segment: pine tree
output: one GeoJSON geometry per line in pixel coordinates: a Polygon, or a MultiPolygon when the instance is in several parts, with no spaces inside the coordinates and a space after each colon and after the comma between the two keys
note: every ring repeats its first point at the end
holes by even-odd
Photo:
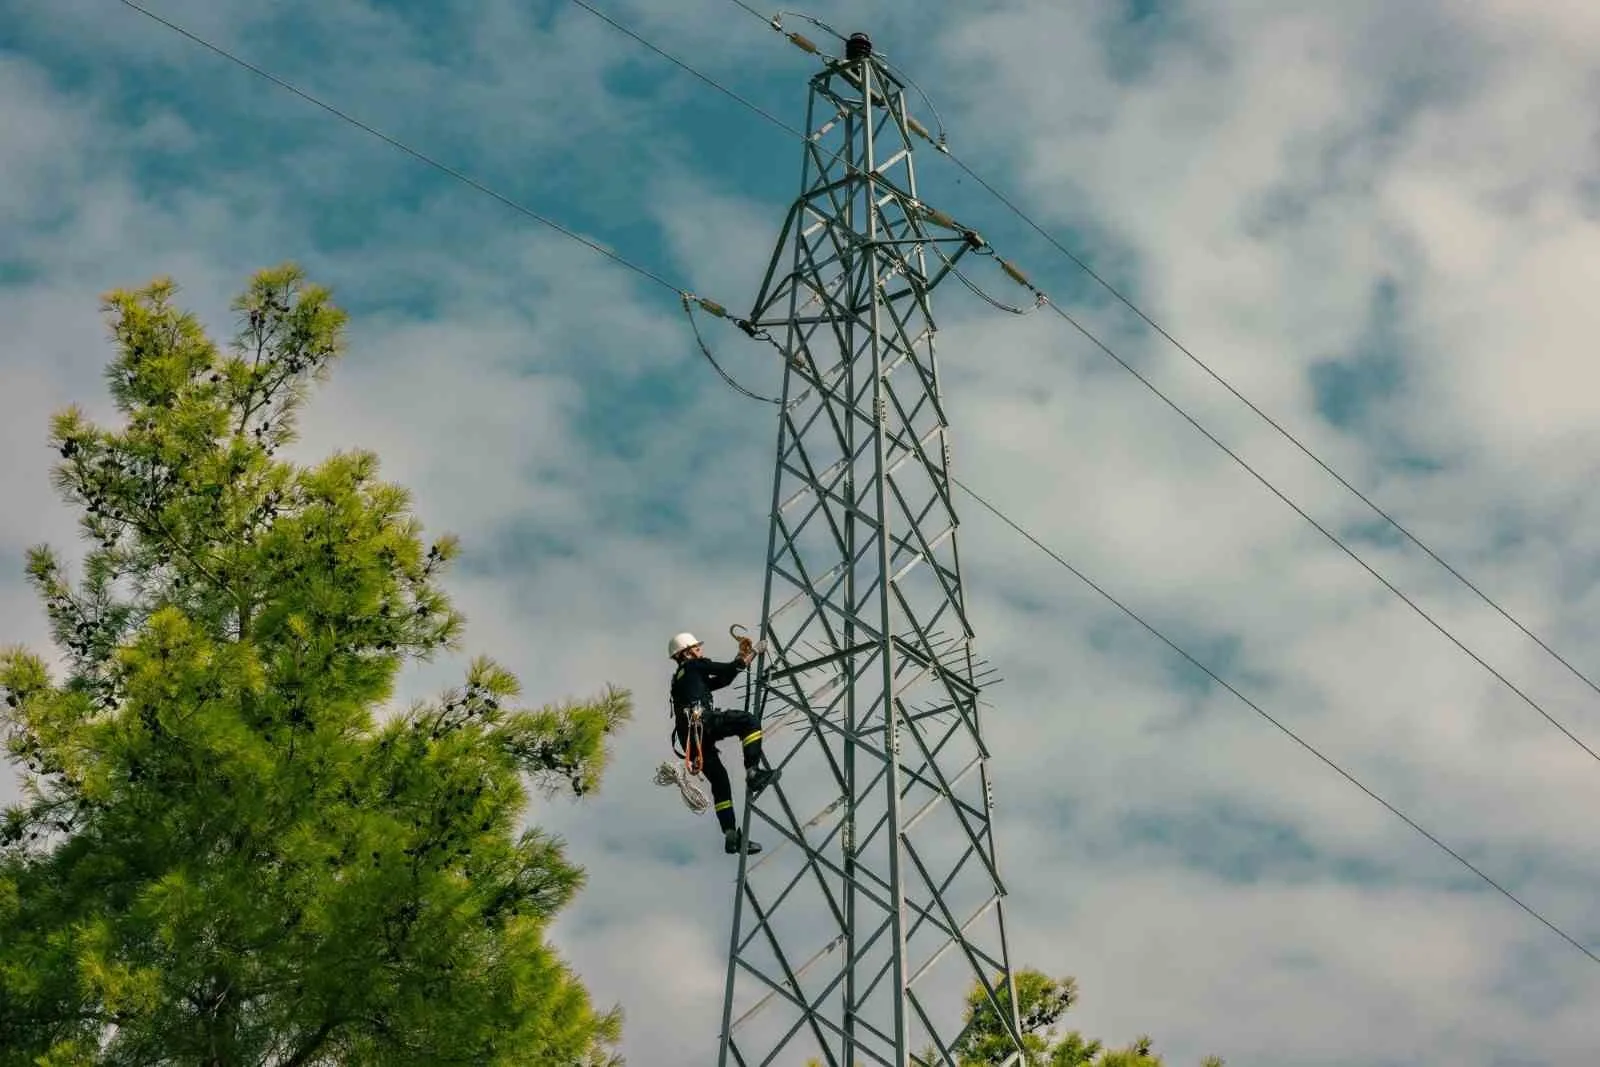
{"type": "MultiPolygon", "coordinates": [[[[1035,969],[1025,967],[1014,972],[1020,1021],[1029,1067],[1162,1067],[1163,1059],[1153,1051],[1153,1040],[1143,1035],[1122,1049],[1108,1049],[1100,1041],[1086,1038],[1076,1030],[1060,1034],[1056,1029],[1062,1018],[1078,1000],[1077,982],[1072,976],[1057,979],[1035,969]]],[[[990,1067],[1004,1062],[1012,1047],[1000,1019],[981,984],[974,983],[968,994],[966,1020],[972,1024],[954,1050],[959,1067],[990,1067]]],[[[1205,1059],[1201,1067],[1224,1067],[1224,1061],[1214,1056],[1205,1059]]],[[[928,1064],[940,1062],[936,1050],[927,1050],[922,1055],[928,1064]]],[[[1009,993],[1002,988],[999,999],[1002,1007],[1008,1006],[1009,993]]]]}
{"type": "Polygon", "coordinates": [[[462,687],[385,717],[402,663],[457,647],[462,621],[438,583],[457,550],[453,537],[424,544],[405,489],[379,481],[376,456],[352,451],[304,468],[275,457],[294,438],[296,413],[342,353],[345,315],[293,265],[258,273],[235,303],[240,331],[224,351],[175,303],[171,281],[105,298],[116,354],[107,375],[123,426],[101,429],[75,407],[54,416],[55,486],[76,507],[90,548],[76,584],[49,548],[31,550],[26,572],[42,598],[65,665],[58,681],[40,656],[19,648],[0,653],[0,715],[10,759],[24,769],[24,801],[0,820],[0,1065],[123,1065],[614,1065],[621,1013],[597,1011],[580,981],[545,941],[547,925],[583,883],[558,839],[518,827],[532,788],[583,795],[599,786],[607,737],[631,716],[630,695],[611,687],[593,700],[520,710],[517,680],[489,660],[474,660],[462,687]]]}

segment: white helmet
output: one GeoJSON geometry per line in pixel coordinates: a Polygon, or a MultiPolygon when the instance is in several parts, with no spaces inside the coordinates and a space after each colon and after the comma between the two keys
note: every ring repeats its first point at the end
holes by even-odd
{"type": "Polygon", "coordinates": [[[674,658],[687,649],[700,645],[702,643],[691,633],[683,632],[674,636],[669,643],[669,658],[674,658]]]}

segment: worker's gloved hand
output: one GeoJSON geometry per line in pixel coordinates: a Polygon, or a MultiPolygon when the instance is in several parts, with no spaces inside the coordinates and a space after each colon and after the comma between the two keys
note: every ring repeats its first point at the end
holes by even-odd
{"type": "Polygon", "coordinates": [[[744,627],[736,624],[730,628],[729,633],[738,642],[739,650],[736,660],[747,667],[757,654],[763,654],[766,650],[765,640],[758,645],[744,632],[744,627]]]}

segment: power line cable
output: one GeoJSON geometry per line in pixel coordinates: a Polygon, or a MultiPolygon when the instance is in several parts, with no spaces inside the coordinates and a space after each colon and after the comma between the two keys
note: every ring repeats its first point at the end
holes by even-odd
{"type": "MultiPolygon", "coordinates": [[[[815,147],[815,142],[797,127],[787,122],[683,60],[673,55],[624,24],[599,10],[584,0],[571,0],[575,4],[647,49],[804,143],[815,147]]],[[[786,33],[785,37],[801,49],[816,54],[818,50],[812,42],[798,34],[786,33]]],[[[859,169],[840,152],[827,153],[829,163],[837,162],[853,175],[859,169]]],[[[815,24],[843,40],[837,32],[816,18],[796,15],[815,24]]],[[[759,12],[738,0],[732,1],[761,19],[759,12]]],[[[774,29],[783,32],[777,17],[770,21],[763,18],[774,29]]]]}
{"type": "Polygon", "coordinates": [[[1497,891],[1596,963],[1600,963],[1600,955],[1589,949],[1370,788],[1287,726],[1112,595],[988,501],[953,477],[953,482],[983,507],[1034,545],[1167,646],[1299,745],[1497,891]]]}
{"type": "Polygon", "coordinates": [[[1291,499],[1252,465],[1227,445],[1068,312],[1025,281],[1021,282],[1084,337],[1138,380],[1220,450],[1224,452],[1275,496],[1348,556],[1460,650],[1472,659],[1594,760],[1600,763],[1600,753],[1578,737],[1533,698],[1436,620],[1429,612],[1377,570],[1335,534],[1291,499]]]}
{"type": "Polygon", "coordinates": [[[697,301],[686,293],[681,301],[699,349],[705,359],[728,386],[748,398],[766,403],[781,404],[781,399],[760,395],[748,389],[733,378],[715,358],[703,336],[693,312],[695,302],[715,314],[722,312],[720,306],[711,307],[704,301],[697,301]]]}
{"type": "Polygon", "coordinates": [[[749,391],[727,374],[711,353],[693,317],[691,302],[721,317],[727,317],[721,306],[672,283],[655,272],[632,261],[538,212],[509,198],[458,170],[408,145],[225,49],[199,36],[132,0],[119,0],[126,6],[193,42],[242,67],[448,176],[589,248],[631,271],[681,296],[700,352],[731,387],[759,401],[767,399],[749,391]]]}
{"type": "MultiPolygon", "coordinates": [[[[804,140],[805,134],[740,94],[722,85],[714,79],[667,52],[626,26],[592,6],[584,0],[572,0],[572,2],[646,48],[767,120],[804,140]]],[[[739,4],[760,19],[760,14],[744,4],[739,4]]]]}
{"type": "Polygon", "coordinates": [[[1600,695],[1600,685],[1510,613],[1476,584],[1315,453],[1296,436],[1252,401],[1091,267],[1086,261],[1072,252],[1025,213],[1012,201],[977,173],[947,147],[944,152],[956,166],[1007,207],[1025,223],[1175,348],[1195,364],[1371,510],[1439,565],[1589,688],[1600,695]]]}
{"type": "MultiPolygon", "coordinates": [[[[1600,957],[1378,795],[1142,618],[960,480],[951,477],[955,485],[1111,603],[1295,741],[1402,820],[1458,862],[1596,963],[1600,963],[1600,957]]],[[[716,313],[721,307],[693,296],[646,270],[530,210],[455,170],[437,162],[369,126],[154,13],[131,0],[119,1],[187,38],[269,80],[325,110],[522,213],[581,242],[621,264],[716,313]]],[[[725,381],[748,397],[768,404],[780,402],[747,391],[723,374],[725,381]]]]}
{"type": "Polygon", "coordinates": [[[756,18],[764,22],[770,23],[771,21],[768,16],[763,15],[761,12],[742,0],[732,0],[733,3],[742,8],[756,18]]]}
{"type": "MultiPolygon", "coordinates": [[[[1542,705],[1460,640],[1411,597],[1403,592],[1344,542],[1297,504],[1237,453],[1226,445],[1166,394],[1148,378],[1136,369],[1071,315],[1053,301],[1049,301],[1051,308],[1100,350],[1130,373],[1142,384],[1187,421],[1192,426],[1268,489],[1276,497],[1291,508],[1383,585],[1444,636],[1456,647],[1485,669],[1496,679],[1596,762],[1600,764],[1600,752],[1581,739],[1570,729],[1547,711],[1542,705]]],[[[688,63],[671,55],[610,17],[600,14],[585,0],[573,0],[574,3],[592,12],[634,40],[639,42],[678,66],[689,71],[702,80],[715,86],[731,97],[743,103],[755,113],[775,123],[809,145],[812,140],[798,130],[784,122],[772,118],[765,110],[747,102],[737,94],[720,86],[713,78],[695,69],[688,63]]],[[[1035,293],[1043,301],[1049,298],[1027,281],[1015,267],[1001,259],[1001,264],[1014,279],[1035,293]]],[[[942,133],[937,142],[930,135],[929,140],[948,153],[948,149],[943,144],[944,139],[942,133]]],[[[772,21],[762,20],[771,27],[782,30],[775,17],[772,21]]],[[[978,295],[990,302],[995,302],[981,291],[978,295]]],[[[991,188],[974,174],[974,178],[993,192],[991,188]]],[[[1467,583],[1475,591],[1484,596],[1477,587],[1467,583]]],[[[1021,212],[1007,201],[1003,201],[1015,211],[1021,212]]],[[[1590,686],[1600,693],[1600,689],[1591,682],[1590,686]]],[[[1577,671],[1563,659],[1569,670],[1577,671]]],[[[1579,677],[1588,682],[1587,678],[1580,673],[1579,677]]],[[[1002,306],[1001,310],[1015,311],[1002,306]]],[[[1503,615],[1510,616],[1496,606],[1503,615]]],[[[1541,640],[1541,646],[1548,648],[1541,640]]]]}
{"type": "Polygon", "coordinates": [[[584,245],[624,267],[675,293],[684,292],[656,273],[621,256],[598,243],[507,197],[456,169],[419,151],[236,55],[176,24],[133,0],[118,0],[124,5],[220,56],[245,68],[323,110],[400,150],[427,165],[469,186],[520,213],[584,245]]]}

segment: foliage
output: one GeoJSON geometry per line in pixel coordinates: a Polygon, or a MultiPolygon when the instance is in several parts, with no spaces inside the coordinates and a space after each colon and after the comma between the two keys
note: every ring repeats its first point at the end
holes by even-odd
{"type": "Polygon", "coordinates": [[[514,707],[519,683],[491,661],[476,659],[461,687],[381,721],[403,662],[456,648],[462,621],[437,582],[458,547],[449,536],[424,545],[405,489],[379,481],[376,456],[355,451],[303,468],[275,457],[294,438],[296,412],[343,351],[344,314],[293,265],[258,273],[235,303],[240,332],[224,352],[175,304],[169,280],[105,298],[116,354],[107,375],[124,426],[105,430],[74,407],[54,416],[55,486],[82,514],[89,550],[76,585],[51,549],[31,550],[26,571],[47,609],[65,677],[57,681],[43,657],[19,648],[0,653],[0,717],[10,758],[25,768],[24,801],[0,820],[0,1065],[540,1065],[613,1065],[621,1014],[596,1011],[579,980],[544,942],[545,928],[583,883],[557,839],[516,826],[528,800],[524,776],[548,793],[595,790],[606,762],[605,739],[631,715],[629,694],[612,688],[591,701],[527,710],[514,707]]]}
{"type": "MultiPolygon", "coordinates": [[[[1142,1035],[1123,1048],[1111,1049],[1075,1030],[1058,1034],[1057,1025],[1078,999],[1077,983],[1073,977],[1053,978],[1035,969],[1024,968],[1014,971],[1018,1017],[1025,1050],[1031,1067],[1162,1067],[1163,1059],[1153,1051],[1153,1040],[1142,1035]]],[[[966,1028],[955,1049],[960,1067],[985,1067],[1002,1064],[1014,1046],[1002,1017],[1010,1012],[1010,991],[1000,982],[997,1010],[981,983],[975,983],[967,995],[966,1028]]],[[[1201,1067],[1223,1067],[1223,1060],[1208,1056],[1201,1067]]],[[[929,1064],[940,1062],[936,1052],[930,1050],[923,1055],[929,1064]]]]}
{"type": "MultiPolygon", "coordinates": [[[[1076,980],[1070,976],[1057,980],[1037,970],[1025,968],[1014,972],[1020,1029],[1028,1067],[1162,1067],[1162,1058],[1153,1052],[1153,1039],[1143,1035],[1122,1049],[1107,1049],[1100,1041],[1088,1039],[1076,1031],[1058,1034],[1055,1026],[1078,999],[1076,980]]],[[[958,1067],[999,1067],[1015,1048],[1003,1019],[1011,1005],[1010,990],[1000,985],[997,1011],[982,983],[975,982],[968,992],[963,1034],[952,1049],[958,1067]]],[[[912,1059],[916,1064],[939,1065],[947,1064],[935,1047],[921,1049],[912,1059]]],[[[1204,1059],[1200,1067],[1224,1067],[1224,1060],[1214,1056],[1204,1059]]],[[[811,1059],[805,1067],[823,1067],[819,1060],[811,1059]]]]}

